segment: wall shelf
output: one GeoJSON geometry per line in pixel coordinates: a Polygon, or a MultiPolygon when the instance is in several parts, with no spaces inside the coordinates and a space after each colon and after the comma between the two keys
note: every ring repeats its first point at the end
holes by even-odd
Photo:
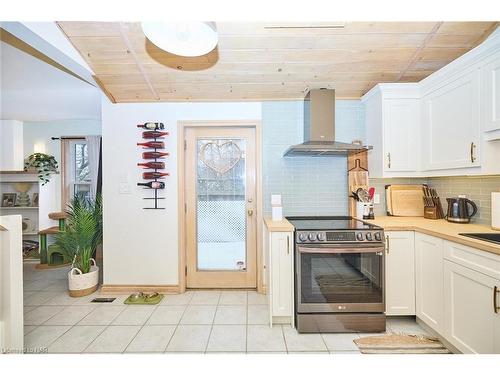
{"type": "Polygon", "coordinates": [[[17,206],[13,207],[0,207],[0,210],[37,210],[40,208],[37,206],[17,206]]]}

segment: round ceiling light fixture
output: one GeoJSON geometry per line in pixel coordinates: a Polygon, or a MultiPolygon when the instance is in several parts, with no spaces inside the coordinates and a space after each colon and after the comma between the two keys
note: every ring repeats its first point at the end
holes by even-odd
{"type": "Polygon", "coordinates": [[[141,25],[145,36],[154,44],[161,49],[176,55],[188,57],[202,56],[212,51],[216,46],[218,42],[218,36],[214,22],[187,22],[181,23],[159,22],[142,22],[141,25]]]}

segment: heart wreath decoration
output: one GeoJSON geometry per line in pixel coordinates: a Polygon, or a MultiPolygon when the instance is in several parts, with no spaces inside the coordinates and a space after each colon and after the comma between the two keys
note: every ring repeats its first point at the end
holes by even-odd
{"type": "Polygon", "coordinates": [[[200,160],[209,168],[220,174],[225,174],[237,165],[242,156],[242,152],[238,145],[232,141],[228,141],[221,144],[214,142],[205,143],[200,150],[200,160]]]}

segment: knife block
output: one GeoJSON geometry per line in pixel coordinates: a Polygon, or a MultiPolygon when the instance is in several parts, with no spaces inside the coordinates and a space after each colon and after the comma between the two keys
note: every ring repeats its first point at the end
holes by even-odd
{"type": "Polygon", "coordinates": [[[424,218],[428,219],[432,219],[435,220],[440,219],[439,210],[437,206],[431,207],[433,206],[427,206],[425,207],[424,208],[424,218]]]}

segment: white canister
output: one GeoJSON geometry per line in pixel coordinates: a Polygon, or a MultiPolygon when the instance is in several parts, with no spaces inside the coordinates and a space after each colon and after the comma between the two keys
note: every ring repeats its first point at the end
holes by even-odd
{"type": "Polygon", "coordinates": [[[499,230],[500,230],[500,192],[492,192],[491,195],[491,225],[492,229],[499,230]]]}
{"type": "Polygon", "coordinates": [[[362,220],[365,212],[365,203],[360,201],[357,201],[356,204],[356,218],[362,220]]]}

